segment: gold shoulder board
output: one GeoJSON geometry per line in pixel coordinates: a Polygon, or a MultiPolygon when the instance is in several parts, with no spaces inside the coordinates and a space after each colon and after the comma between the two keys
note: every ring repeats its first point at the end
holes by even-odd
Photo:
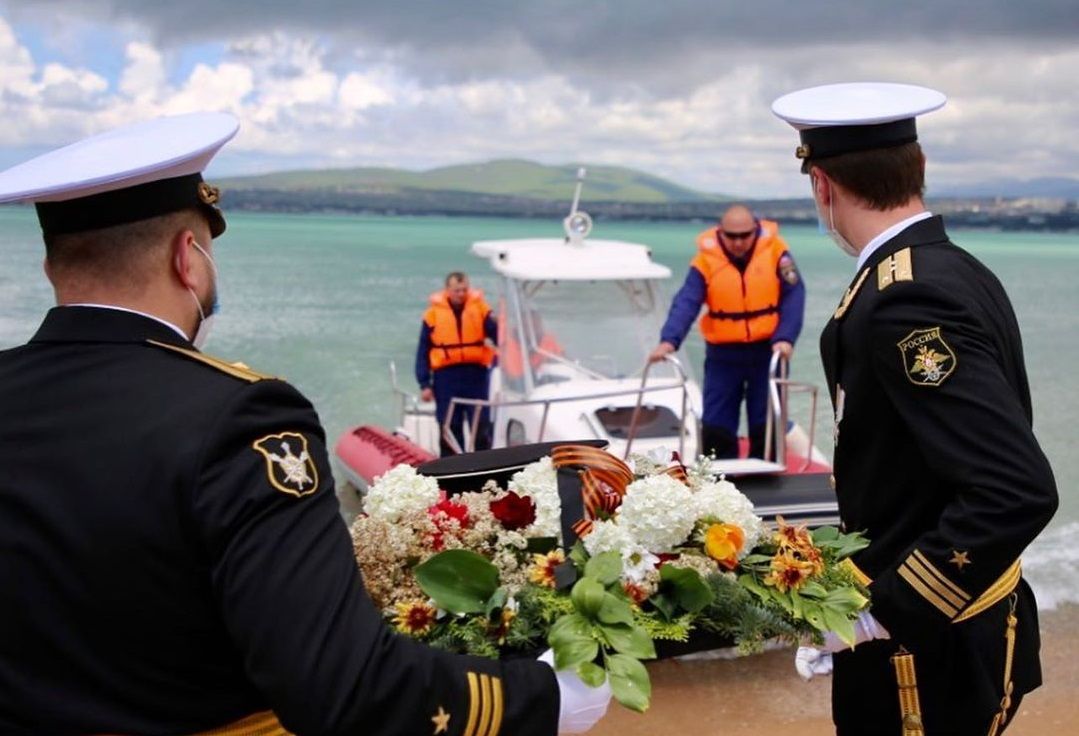
{"type": "Polygon", "coordinates": [[[252,383],[262,380],[270,380],[276,377],[256,372],[241,363],[231,363],[215,357],[193,350],[153,340],[146,340],[149,344],[180,354],[191,359],[209,366],[236,378],[252,383]]]}
{"type": "Polygon", "coordinates": [[[883,260],[877,267],[878,290],[882,291],[895,282],[904,281],[913,281],[912,265],[910,247],[901,250],[883,260]]]}

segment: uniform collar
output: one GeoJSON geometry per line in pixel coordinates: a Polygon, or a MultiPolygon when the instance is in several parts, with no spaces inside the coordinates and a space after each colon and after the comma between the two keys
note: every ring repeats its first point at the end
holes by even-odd
{"type": "Polygon", "coordinates": [[[30,342],[98,342],[127,343],[153,340],[190,349],[192,345],[175,326],[156,317],[139,312],[102,305],[57,306],[49,310],[40,328],[30,342]]]}
{"type": "Polygon", "coordinates": [[[879,248],[913,224],[932,217],[932,212],[924,211],[903,220],[891,226],[873,238],[859,254],[856,271],[860,271],[870,258],[879,248]]]}
{"type": "MultiPolygon", "coordinates": [[[[859,259],[859,272],[864,268],[871,268],[888,256],[905,247],[913,247],[928,243],[947,242],[948,238],[944,228],[943,219],[940,215],[931,215],[917,219],[912,218],[896,225],[906,225],[896,232],[891,228],[880,235],[886,235],[891,231],[891,235],[874,246],[873,250],[863,260],[859,259]]],[[[870,251],[868,245],[863,253],[870,251]]]]}

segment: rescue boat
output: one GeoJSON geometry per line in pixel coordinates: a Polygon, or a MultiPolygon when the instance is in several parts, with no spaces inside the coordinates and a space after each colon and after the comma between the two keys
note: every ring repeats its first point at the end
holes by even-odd
{"type": "MultiPolygon", "coordinates": [[[[380,475],[401,461],[417,466],[438,456],[440,436],[457,452],[471,452],[478,427],[473,423],[461,444],[448,429],[455,413],[470,407],[485,407],[490,414],[493,448],[552,441],[601,440],[618,457],[675,450],[686,464],[698,458],[702,401],[700,386],[680,351],[653,365],[645,359],[658,337],[669,307],[661,286],[672,276],[670,268],[654,261],[647,244],[589,238],[593,221],[578,207],[584,171],[580,170],[570,214],[563,221],[565,237],[482,241],[472,243],[471,254],[485,261],[498,279],[499,360],[492,369],[488,399],[452,399],[443,427],[436,422],[434,406],[398,385],[395,365],[390,364],[390,384],[401,408],[397,425],[391,430],[371,425],[352,426],[336,441],[335,454],[341,474],[359,496],[380,475]]],[[[814,446],[815,425],[811,418],[808,432],[787,417],[791,396],[806,396],[811,403],[809,417],[816,417],[817,387],[789,379],[787,362],[775,354],[770,370],[770,394],[765,459],[745,458],[748,442],[741,440],[743,458],[710,461],[754,501],[757,512],[768,520],[780,515],[790,522],[817,525],[839,521],[827,458],[814,446]]]]}

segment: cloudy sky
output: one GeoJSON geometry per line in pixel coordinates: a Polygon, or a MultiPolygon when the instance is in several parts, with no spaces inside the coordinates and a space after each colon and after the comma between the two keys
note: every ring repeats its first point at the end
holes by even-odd
{"type": "Polygon", "coordinates": [[[1078,175],[1079,164],[1079,8],[1074,0],[815,0],[741,0],[396,0],[265,0],[0,0],[0,167],[122,122],[194,110],[227,110],[242,119],[241,133],[214,164],[217,176],[296,168],[389,165],[416,169],[510,156],[554,163],[586,161],[637,167],[703,190],[755,197],[805,195],[808,187],[793,157],[795,134],[768,111],[773,98],[802,86],[839,81],[899,81],[933,86],[950,96],[948,107],[923,119],[919,129],[930,160],[930,181],[942,188],[998,179],[1078,175]]]}

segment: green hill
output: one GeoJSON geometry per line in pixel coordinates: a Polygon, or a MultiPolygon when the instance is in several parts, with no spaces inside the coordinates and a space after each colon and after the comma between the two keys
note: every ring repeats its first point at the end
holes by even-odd
{"type": "MultiPolygon", "coordinates": [[[[358,168],[290,171],[220,180],[221,186],[228,191],[274,190],[279,191],[331,191],[343,194],[370,195],[396,195],[417,190],[452,192],[543,200],[567,201],[572,197],[577,165],[549,166],[522,160],[498,160],[489,162],[442,167],[424,171],[411,171],[387,168],[358,168]]],[[[632,203],[716,202],[727,198],[686,188],[664,179],[631,169],[611,166],[588,166],[583,197],[585,201],[600,201],[632,203]]]]}

